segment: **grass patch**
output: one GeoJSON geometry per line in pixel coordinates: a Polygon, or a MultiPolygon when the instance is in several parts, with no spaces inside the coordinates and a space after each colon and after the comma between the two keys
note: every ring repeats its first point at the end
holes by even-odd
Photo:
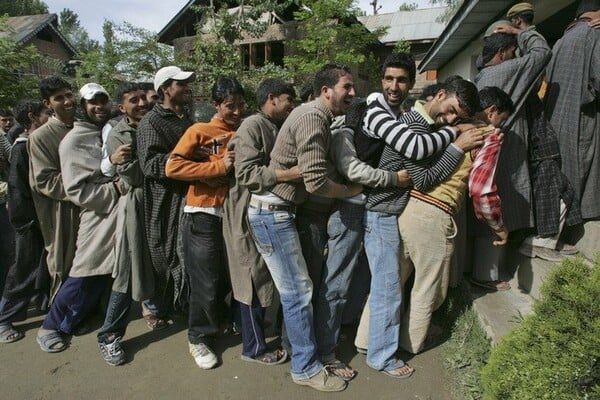
{"type": "Polygon", "coordinates": [[[483,391],[480,380],[480,371],[487,361],[489,357],[491,346],[480,323],[476,314],[472,308],[472,300],[469,286],[464,280],[459,287],[450,289],[446,300],[440,309],[435,312],[434,317],[435,323],[441,326],[445,332],[450,332],[449,336],[442,348],[444,355],[444,363],[450,377],[451,391],[453,398],[463,400],[471,400],[482,399],[483,391]]]}

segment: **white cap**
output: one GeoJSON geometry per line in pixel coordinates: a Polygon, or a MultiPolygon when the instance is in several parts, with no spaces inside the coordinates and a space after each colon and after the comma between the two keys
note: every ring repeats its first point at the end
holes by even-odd
{"type": "Polygon", "coordinates": [[[171,79],[181,81],[190,79],[194,72],[184,71],[178,67],[174,66],[168,66],[162,68],[158,70],[154,78],[154,87],[157,92],[159,88],[167,81],[171,79]]]}
{"type": "Polygon", "coordinates": [[[98,94],[103,94],[110,98],[108,91],[100,85],[96,83],[88,83],[81,87],[79,91],[81,98],[87,100],[91,100],[98,94]]]}

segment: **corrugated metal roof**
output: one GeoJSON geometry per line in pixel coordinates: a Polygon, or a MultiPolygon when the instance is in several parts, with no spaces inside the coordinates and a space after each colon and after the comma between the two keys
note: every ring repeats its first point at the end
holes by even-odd
{"type": "Polygon", "coordinates": [[[388,27],[387,33],[380,38],[381,43],[389,43],[396,42],[402,39],[410,41],[432,40],[437,38],[444,30],[445,24],[436,21],[445,11],[447,7],[437,7],[435,8],[421,9],[410,11],[399,11],[397,12],[358,17],[358,19],[365,27],[371,31],[381,27],[388,27]]]}
{"type": "Polygon", "coordinates": [[[51,14],[43,14],[23,16],[9,17],[6,20],[6,27],[9,28],[0,32],[0,36],[10,36],[18,43],[24,43],[28,41],[48,26],[60,39],[68,50],[72,52],[73,55],[77,53],[76,49],[72,46],[57,28],[58,22],[58,15],[53,13],[51,14]]]}

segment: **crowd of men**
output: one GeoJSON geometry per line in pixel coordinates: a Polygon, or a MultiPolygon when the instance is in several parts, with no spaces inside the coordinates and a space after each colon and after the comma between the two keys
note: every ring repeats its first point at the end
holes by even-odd
{"type": "MultiPolygon", "coordinates": [[[[381,91],[358,99],[351,71],[342,65],[326,64],[314,75],[308,100],[295,107],[295,87],[279,79],[264,79],[254,94],[260,109],[253,113],[246,109],[248,94],[235,77],[219,77],[211,88],[211,100],[216,113],[208,123],[190,120],[192,73],[171,65],[156,71],[153,84],[122,82],[112,97],[99,83],[87,83],[76,92],[63,78],[51,77],[40,80],[40,99],[23,99],[12,110],[1,110],[0,161],[0,245],[2,249],[2,299],[0,303],[0,343],[11,343],[25,336],[14,323],[25,320],[30,302],[48,311],[36,338],[41,350],[51,353],[67,350],[71,336],[89,332],[88,317],[103,303],[104,323],[97,333],[100,354],[110,366],[127,362],[121,342],[127,328],[132,300],[142,303],[142,316],[150,330],[167,329],[176,306],[188,314],[188,349],[200,369],[212,369],[220,363],[213,346],[224,326],[233,322],[242,339],[242,361],[274,366],[290,360],[292,381],[322,391],[342,391],[358,372],[335,356],[342,322],[360,320],[355,341],[357,351],[366,354],[366,364],[394,379],[408,379],[416,370],[397,356],[401,350],[415,354],[435,346],[441,332],[431,323],[432,313],[446,300],[456,235],[464,235],[455,217],[466,203],[474,218],[468,230],[501,248],[524,229],[532,228],[519,249],[524,255],[555,260],[578,250],[558,241],[563,227],[600,217],[600,205],[592,195],[598,183],[599,132],[600,2],[585,0],[553,52],[533,24],[533,6],[519,2],[508,13],[509,20],[493,24],[486,33],[475,84],[456,76],[430,88],[408,109],[405,104],[416,81],[415,61],[409,53],[388,55],[381,68],[381,91]],[[280,301],[282,347],[270,348],[265,340],[265,309],[272,304],[276,290],[280,301]],[[543,77],[546,89],[543,99],[537,94],[543,77]],[[15,118],[21,130],[13,128],[15,118]]],[[[509,290],[511,285],[500,279],[496,263],[476,262],[471,282],[491,290],[509,290]]]]}

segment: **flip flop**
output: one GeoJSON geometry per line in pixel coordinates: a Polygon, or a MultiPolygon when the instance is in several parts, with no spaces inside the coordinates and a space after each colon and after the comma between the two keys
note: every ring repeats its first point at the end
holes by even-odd
{"type": "Polygon", "coordinates": [[[22,332],[16,329],[13,325],[9,323],[10,324],[0,326],[0,343],[12,343],[17,341],[21,339],[25,336],[22,332]]]}
{"type": "Polygon", "coordinates": [[[154,331],[156,331],[164,329],[170,326],[167,320],[159,318],[153,314],[147,314],[142,316],[149,330],[154,331]]]}
{"type": "Polygon", "coordinates": [[[414,368],[410,367],[408,364],[401,360],[396,360],[396,362],[391,366],[396,367],[390,370],[383,370],[382,372],[386,375],[395,379],[406,379],[411,377],[415,371],[414,368]],[[390,372],[403,368],[406,367],[410,368],[410,372],[401,374],[393,374],[390,372]]]}
{"type": "Polygon", "coordinates": [[[43,351],[49,353],[57,353],[63,351],[67,348],[67,344],[61,334],[57,331],[52,331],[42,336],[36,337],[36,340],[42,350],[43,351]]]}
{"type": "Polygon", "coordinates": [[[286,360],[287,362],[288,354],[286,351],[281,349],[277,349],[277,350],[266,352],[260,355],[253,357],[246,356],[241,354],[241,359],[248,362],[253,362],[258,363],[262,365],[278,365],[284,363],[286,360]]]}
{"type": "Polygon", "coordinates": [[[351,381],[353,379],[357,376],[357,371],[352,368],[343,362],[336,359],[334,359],[324,363],[324,367],[329,373],[338,377],[342,379],[347,382],[351,381]],[[351,374],[350,376],[344,376],[338,372],[343,370],[349,370],[351,374]]]}
{"type": "Polygon", "coordinates": [[[471,278],[470,280],[471,284],[475,285],[482,288],[493,291],[504,291],[512,289],[508,282],[499,280],[491,281],[481,281],[471,278]]]}

